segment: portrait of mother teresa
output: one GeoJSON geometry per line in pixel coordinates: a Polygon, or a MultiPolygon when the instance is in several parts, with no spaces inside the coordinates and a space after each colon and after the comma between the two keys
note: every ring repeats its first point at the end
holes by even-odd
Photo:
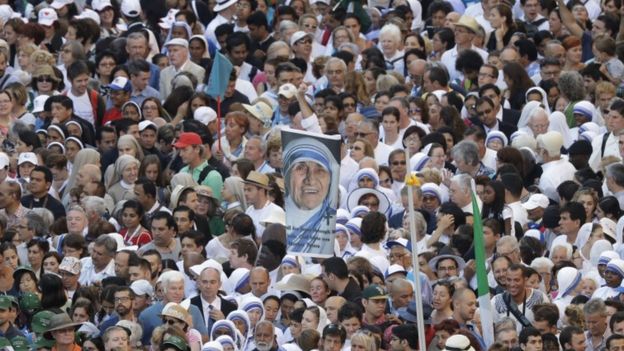
{"type": "Polygon", "coordinates": [[[303,136],[292,140],[285,145],[283,159],[285,172],[286,194],[285,207],[289,252],[293,252],[326,255],[332,255],[334,246],[333,231],[338,200],[339,169],[340,165],[328,147],[316,138],[303,136]]]}

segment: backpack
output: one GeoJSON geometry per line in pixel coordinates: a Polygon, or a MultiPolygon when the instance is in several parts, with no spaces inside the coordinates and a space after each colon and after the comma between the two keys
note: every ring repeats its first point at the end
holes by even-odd
{"type": "Polygon", "coordinates": [[[538,31],[539,33],[539,26],[541,25],[549,19],[546,18],[542,18],[531,23],[527,22],[523,22],[527,35],[529,38],[533,38],[538,31]]]}
{"type": "Polygon", "coordinates": [[[216,168],[212,167],[211,165],[207,163],[205,167],[201,171],[197,180],[198,185],[202,185],[203,182],[211,171],[216,171],[216,168]]]}

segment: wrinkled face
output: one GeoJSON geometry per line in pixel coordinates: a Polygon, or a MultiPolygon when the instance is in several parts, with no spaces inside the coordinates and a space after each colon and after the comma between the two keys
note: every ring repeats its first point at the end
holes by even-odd
{"type": "Polygon", "coordinates": [[[290,181],[293,192],[292,196],[295,203],[300,208],[308,210],[318,207],[326,197],[329,191],[330,183],[330,173],[324,166],[312,161],[303,161],[297,163],[291,168],[290,181]]]}
{"type": "Polygon", "coordinates": [[[84,213],[79,211],[69,211],[66,218],[69,233],[77,233],[81,234],[86,227],[88,223],[87,219],[84,213]]]}

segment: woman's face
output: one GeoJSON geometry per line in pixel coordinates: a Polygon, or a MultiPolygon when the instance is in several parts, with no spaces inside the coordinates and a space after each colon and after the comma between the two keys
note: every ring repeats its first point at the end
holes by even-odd
{"type": "Polygon", "coordinates": [[[0,94],[0,116],[9,116],[11,113],[13,108],[13,104],[11,99],[6,92],[2,94],[0,94]]]}
{"type": "Polygon", "coordinates": [[[398,133],[399,129],[399,123],[395,115],[389,114],[383,116],[382,123],[383,129],[384,127],[384,132],[388,135],[395,135],[398,133]]]}
{"type": "Polygon", "coordinates": [[[128,165],[123,169],[122,174],[122,179],[127,183],[132,184],[137,180],[138,174],[138,166],[137,164],[133,162],[128,165]]]}
{"type": "Polygon", "coordinates": [[[351,237],[350,243],[353,248],[357,250],[358,250],[362,247],[362,243],[361,238],[359,235],[352,233],[351,234],[350,239],[351,237]]]}
{"type": "Polygon", "coordinates": [[[595,210],[597,205],[592,196],[587,194],[579,196],[578,202],[582,204],[585,210],[586,214],[587,221],[591,222],[595,210]]]}
{"type": "Polygon", "coordinates": [[[376,81],[373,74],[370,70],[366,70],[364,76],[365,85],[367,93],[373,94],[376,90],[376,81]]]}
{"type": "Polygon", "coordinates": [[[335,237],[339,245],[341,251],[344,250],[348,242],[348,237],[345,233],[341,232],[337,232],[335,237]]]}
{"type": "Polygon", "coordinates": [[[281,264],[282,275],[284,276],[288,274],[293,273],[295,274],[300,273],[300,269],[297,267],[290,264],[283,264],[282,266],[281,264]]]}
{"type": "Polygon", "coordinates": [[[195,97],[195,98],[191,100],[191,111],[194,113],[196,109],[203,106],[207,106],[207,105],[204,99],[200,97],[195,97]]]}
{"type": "Polygon", "coordinates": [[[118,145],[119,156],[125,155],[129,155],[134,157],[138,156],[136,154],[136,150],[134,146],[131,142],[119,142],[118,145]]]}
{"type": "Polygon", "coordinates": [[[391,189],[392,185],[392,181],[391,174],[388,173],[384,171],[380,171],[379,174],[379,185],[385,188],[390,189],[391,189]]]}
{"type": "Polygon", "coordinates": [[[6,265],[12,268],[12,269],[16,269],[17,268],[19,264],[19,260],[16,252],[12,249],[7,249],[2,253],[4,260],[5,265],[6,265]]]}
{"type": "Polygon", "coordinates": [[[32,151],[33,146],[29,146],[20,139],[18,138],[16,145],[15,151],[19,154],[19,153],[28,152],[32,151]]]}
{"type": "Polygon", "coordinates": [[[110,77],[113,70],[116,64],[116,61],[111,57],[106,56],[108,57],[101,58],[103,59],[99,62],[97,72],[99,76],[104,77],[110,77]]]}
{"type": "Polygon", "coordinates": [[[126,105],[122,112],[123,116],[123,118],[128,118],[135,121],[139,122],[140,120],[140,115],[138,110],[137,107],[132,104],[127,104],[129,105],[126,105]]]}
{"type": "Polygon", "coordinates": [[[490,12],[490,15],[489,20],[492,27],[496,29],[500,28],[503,24],[505,20],[505,18],[501,16],[497,8],[492,8],[490,12]]]}
{"type": "Polygon", "coordinates": [[[122,215],[122,219],[123,225],[127,228],[136,228],[140,223],[141,218],[140,218],[138,214],[134,208],[127,208],[123,210],[122,215]]]}
{"type": "Polygon", "coordinates": [[[385,95],[384,95],[377,97],[375,100],[375,109],[380,113],[382,112],[384,108],[386,108],[389,102],[389,97],[385,95]]]}
{"type": "Polygon", "coordinates": [[[35,281],[29,273],[24,273],[26,274],[22,274],[20,281],[19,286],[20,291],[24,293],[28,292],[35,293],[37,292],[36,282],[35,281]]]}
{"type": "Polygon", "coordinates": [[[80,150],[80,148],[78,144],[74,141],[70,140],[71,141],[66,142],[65,146],[67,159],[71,162],[73,162],[75,158],[75,157],[80,150]]]}
{"type": "Polygon", "coordinates": [[[72,321],[75,323],[82,323],[89,322],[89,316],[85,308],[81,307],[76,307],[73,312],[72,317],[72,321]]]}
{"type": "Polygon", "coordinates": [[[326,102],[324,106],[324,110],[323,111],[326,117],[329,117],[338,120],[339,116],[338,117],[339,112],[338,108],[331,102],[326,102]]]}
{"type": "Polygon", "coordinates": [[[592,279],[586,278],[581,281],[581,288],[580,286],[581,291],[580,293],[585,296],[591,297],[597,288],[596,282],[592,279]]]}
{"type": "Polygon", "coordinates": [[[156,163],[152,163],[145,167],[145,177],[149,180],[153,182],[156,182],[158,178],[159,173],[159,169],[157,164],[156,163]]]}
{"type": "Polygon", "coordinates": [[[310,288],[311,297],[314,302],[320,305],[323,305],[325,301],[328,297],[330,292],[326,288],[324,282],[318,279],[314,279],[311,283],[310,288]]]}
{"type": "Polygon", "coordinates": [[[571,64],[575,65],[581,63],[582,54],[582,50],[581,45],[570,48],[566,53],[566,59],[569,64],[571,64]]]}
{"type": "Polygon", "coordinates": [[[189,50],[191,57],[193,60],[197,61],[201,60],[206,49],[201,39],[193,39],[189,44],[189,50]]]}
{"type": "Polygon", "coordinates": [[[492,204],[495,200],[495,195],[496,197],[495,191],[491,186],[487,185],[484,188],[483,197],[482,199],[484,204],[492,204]]]}
{"type": "Polygon", "coordinates": [[[366,345],[358,339],[354,340],[352,340],[351,345],[351,350],[354,351],[368,351],[367,345],[366,345]]]}
{"type": "Polygon", "coordinates": [[[360,34],[361,27],[359,23],[356,19],[352,18],[349,18],[344,20],[343,24],[351,33],[354,38],[358,38],[360,34]]]}
{"type": "Polygon", "coordinates": [[[70,64],[74,62],[74,59],[71,47],[68,45],[66,45],[62,48],[61,53],[61,60],[65,67],[69,67],[70,64]]]}
{"type": "Polygon", "coordinates": [[[434,104],[429,107],[429,123],[431,127],[432,131],[433,131],[437,130],[440,126],[440,117],[441,105],[437,104],[434,104]]]}
{"type": "Polygon", "coordinates": [[[76,36],[77,31],[75,27],[70,25],[69,27],[68,25],[67,33],[66,31],[65,38],[66,40],[71,41],[76,40],[77,36],[77,34],[76,36]]]}
{"type": "Polygon", "coordinates": [[[447,286],[437,285],[434,289],[433,294],[432,307],[436,310],[441,311],[446,309],[450,307],[452,299],[450,295],[447,286]]]}
{"type": "Polygon", "coordinates": [[[50,76],[40,76],[36,78],[36,87],[38,92],[42,94],[48,93],[52,92],[53,88],[53,84],[52,79],[50,76]]]}
{"type": "Polygon", "coordinates": [[[283,162],[282,151],[281,149],[277,149],[269,152],[269,163],[271,167],[276,168],[280,168],[280,170],[283,166],[283,162]]]}
{"type": "Polygon", "coordinates": [[[396,40],[394,38],[389,35],[385,35],[380,37],[381,46],[383,53],[386,58],[389,58],[393,57],[398,49],[398,44],[396,40]]]}
{"type": "Polygon", "coordinates": [[[4,27],[4,31],[3,35],[8,44],[12,45],[16,43],[17,39],[17,34],[13,27],[10,25],[5,25],[4,27]]]}
{"type": "Polygon", "coordinates": [[[375,185],[374,180],[371,178],[367,176],[363,176],[358,180],[358,184],[360,188],[373,188],[375,185]]]}
{"type": "Polygon", "coordinates": [[[189,39],[188,34],[185,28],[180,26],[174,26],[172,29],[171,34],[172,38],[180,38],[188,40],[189,39]]]}
{"type": "Polygon", "coordinates": [[[435,332],[435,334],[438,339],[437,340],[437,345],[440,350],[444,349],[446,341],[450,336],[449,332],[445,330],[440,330],[435,332]]]}
{"type": "Polygon", "coordinates": [[[280,307],[278,302],[272,299],[271,299],[264,301],[265,315],[265,320],[268,320],[272,322],[275,321],[279,311],[279,307],[280,307]]]}
{"type": "Polygon", "coordinates": [[[497,151],[503,148],[504,146],[502,142],[498,139],[493,139],[488,142],[487,147],[495,151],[497,151]]]}
{"type": "Polygon", "coordinates": [[[412,49],[420,49],[420,44],[417,39],[416,36],[412,35],[408,37],[405,40],[404,46],[406,51],[412,49]]]}
{"type": "Polygon", "coordinates": [[[584,24],[588,21],[589,17],[588,11],[587,10],[584,5],[580,4],[579,5],[575,5],[572,9],[572,11],[574,18],[581,22],[583,24],[584,24]]]}
{"type": "Polygon", "coordinates": [[[409,153],[412,155],[418,152],[422,146],[422,142],[418,133],[414,132],[410,134],[404,139],[405,146],[406,145],[409,149],[409,153]]]}
{"type": "Polygon", "coordinates": [[[351,152],[350,155],[353,160],[357,162],[359,162],[365,155],[365,147],[364,143],[360,141],[355,141],[357,142],[354,142],[351,148],[351,152]]]}
{"type": "Polygon", "coordinates": [[[306,310],[303,315],[302,322],[301,321],[302,329],[303,330],[310,329],[315,330],[317,329],[319,321],[315,313],[311,312],[313,311],[306,310]]]}
{"type": "Polygon", "coordinates": [[[443,148],[441,147],[437,147],[433,149],[430,151],[431,166],[437,169],[443,169],[445,164],[446,159],[446,155],[443,148]]]}
{"type": "Polygon", "coordinates": [[[103,25],[111,26],[113,24],[114,16],[114,10],[110,7],[106,7],[103,11],[99,12],[100,18],[103,25]]]}
{"type": "Polygon", "coordinates": [[[540,275],[537,273],[533,274],[532,274],[527,281],[527,287],[534,289],[539,289],[540,287],[540,275]]]}
{"type": "Polygon", "coordinates": [[[142,112],[143,110],[143,117],[148,120],[160,117],[159,114],[158,106],[156,102],[147,100],[143,105],[142,112]]]}
{"type": "Polygon", "coordinates": [[[241,138],[243,134],[244,130],[234,119],[231,118],[227,120],[225,131],[226,137],[229,140],[236,140],[241,138]]]}
{"type": "Polygon", "coordinates": [[[255,327],[257,322],[259,321],[262,316],[262,312],[257,308],[255,308],[248,311],[248,315],[250,320],[251,326],[253,328],[255,327]]]}
{"type": "Polygon", "coordinates": [[[50,256],[43,260],[43,268],[45,272],[49,272],[59,274],[59,262],[56,257],[52,256],[50,256]]]}
{"type": "Polygon", "coordinates": [[[23,71],[29,71],[31,70],[30,61],[30,55],[29,55],[23,51],[19,51],[17,56],[18,62],[23,71]]]}
{"type": "Polygon", "coordinates": [[[434,34],[432,41],[432,47],[434,52],[439,52],[437,53],[444,52],[446,49],[446,44],[441,40],[440,36],[436,33],[437,34],[434,34]]]}
{"type": "Polygon", "coordinates": [[[303,20],[302,26],[304,27],[301,29],[307,33],[315,35],[318,27],[318,23],[315,19],[311,18],[307,18],[303,20]]]}

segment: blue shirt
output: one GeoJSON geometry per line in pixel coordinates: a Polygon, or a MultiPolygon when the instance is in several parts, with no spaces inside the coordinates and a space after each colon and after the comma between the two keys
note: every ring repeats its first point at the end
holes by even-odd
{"type": "Polygon", "coordinates": [[[150,65],[150,73],[151,73],[149,82],[149,86],[157,90],[157,92],[160,87],[159,86],[160,72],[160,68],[156,65],[150,62],[148,62],[150,65]]]}
{"type": "MultiPolygon", "coordinates": [[[[163,324],[160,315],[165,306],[162,301],[157,302],[140,313],[139,317],[139,321],[143,327],[143,336],[142,341],[143,345],[151,345],[151,336],[155,328],[163,324]]],[[[203,320],[202,312],[194,305],[190,305],[189,310],[193,320],[193,328],[199,331],[200,334],[204,335],[208,334],[205,323],[203,320]]]]}

